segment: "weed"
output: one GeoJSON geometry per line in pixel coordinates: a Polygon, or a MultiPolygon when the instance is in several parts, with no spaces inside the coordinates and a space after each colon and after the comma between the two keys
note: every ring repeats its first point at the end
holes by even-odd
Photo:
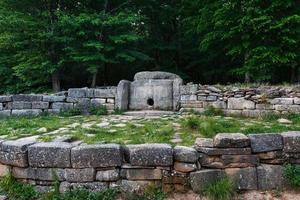
{"type": "Polygon", "coordinates": [[[60,111],[59,115],[65,117],[75,116],[80,115],[82,114],[82,110],[79,108],[75,108],[71,109],[65,110],[60,111]]]}
{"type": "Polygon", "coordinates": [[[207,187],[204,191],[204,195],[208,197],[209,199],[214,200],[232,200],[235,195],[235,191],[234,186],[232,182],[229,178],[225,177],[227,178],[223,178],[207,186],[207,187]]]}
{"type": "Polygon", "coordinates": [[[286,166],[285,164],[284,170],[284,174],[289,183],[292,187],[300,187],[300,166],[293,165],[289,164],[287,164],[286,166]]]}
{"type": "Polygon", "coordinates": [[[203,113],[203,115],[208,116],[224,116],[224,111],[220,108],[216,108],[213,106],[208,106],[203,113]]]}
{"type": "Polygon", "coordinates": [[[93,115],[107,115],[108,113],[107,107],[102,105],[100,106],[94,106],[89,109],[89,113],[93,115]]]}
{"type": "Polygon", "coordinates": [[[198,129],[199,127],[199,118],[195,116],[191,116],[189,117],[183,121],[183,127],[188,128],[194,130],[198,129]]]}
{"type": "Polygon", "coordinates": [[[145,188],[145,189],[144,193],[139,195],[134,193],[124,194],[124,199],[127,200],[164,200],[167,196],[167,194],[162,191],[161,188],[158,187],[152,184],[145,188]]]}
{"type": "Polygon", "coordinates": [[[115,108],[113,114],[118,115],[123,115],[125,111],[121,109],[117,108],[115,108]]]}

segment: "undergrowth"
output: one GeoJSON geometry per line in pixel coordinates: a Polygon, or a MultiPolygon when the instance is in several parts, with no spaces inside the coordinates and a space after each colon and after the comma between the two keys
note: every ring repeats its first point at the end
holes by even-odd
{"type": "Polygon", "coordinates": [[[234,186],[232,182],[229,178],[225,177],[207,186],[204,191],[204,195],[206,196],[211,200],[231,200],[233,199],[235,195],[235,191],[234,186]]]}

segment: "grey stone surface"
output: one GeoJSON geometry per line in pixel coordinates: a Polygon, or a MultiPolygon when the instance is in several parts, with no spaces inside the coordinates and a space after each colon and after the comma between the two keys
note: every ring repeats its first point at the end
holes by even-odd
{"type": "Polygon", "coordinates": [[[137,80],[141,80],[158,79],[176,79],[181,78],[177,75],[172,73],[167,72],[155,71],[146,71],[142,72],[139,72],[135,74],[134,78],[135,82],[137,80]]]}
{"type": "Polygon", "coordinates": [[[180,94],[183,95],[187,95],[196,94],[198,90],[199,87],[198,84],[193,84],[189,85],[181,85],[180,88],[180,94]]]}
{"type": "Polygon", "coordinates": [[[59,191],[62,193],[63,193],[71,189],[84,189],[93,192],[100,192],[104,191],[108,189],[108,185],[107,183],[99,182],[94,182],[80,183],[76,183],[62,182],[60,185],[59,191]]]}
{"type": "Polygon", "coordinates": [[[282,133],[284,149],[284,152],[293,153],[299,153],[300,151],[300,132],[295,131],[292,131],[288,132],[282,133]]]}
{"type": "Polygon", "coordinates": [[[193,148],[182,146],[176,146],[174,149],[174,160],[177,161],[191,163],[196,163],[199,157],[198,152],[193,148]]]}
{"type": "Polygon", "coordinates": [[[18,95],[13,95],[12,97],[12,101],[25,101],[29,102],[36,101],[42,101],[43,96],[41,95],[26,95],[20,94],[18,95]]]}
{"type": "Polygon", "coordinates": [[[14,109],[30,109],[32,108],[32,104],[31,102],[19,101],[14,101],[13,103],[12,101],[11,108],[14,109]]]}
{"type": "Polygon", "coordinates": [[[113,167],[121,166],[122,164],[122,151],[120,145],[112,144],[105,144],[101,145],[86,145],[75,147],[71,150],[71,155],[72,167],[75,168],[88,168],[113,167]]]}
{"type": "Polygon", "coordinates": [[[162,170],[160,169],[122,169],[120,174],[128,180],[158,180],[162,179],[162,170]]]}
{"type": "Polygon", "coordinates": [[[60,181],[64,181],[65,179],[65,171],[64,169],[54,168],[30,168],[32,167],[27,168],[13,167],[12,171],[12,175],[16,178],[21,179],[29,179],[33,180],[50,181],[54,181],[57,179],[60,181]]]}
{"type": "Polygon", "coordinates": [[[73,103],[65,103],[57,102],[52,104],[52,109],[58,109],[62,110],[73,109],[73,103]]]}
{"type": "Polygon", "coordinates": [[[197,99],[197,95],[181,95],[180,99],[182,102],[187,101],[196,101],[197,99]]]}
{"type": "Polygon", "coordinates": [[[0,110],[1,112],[4,108],[2,103],[0,103],[0,110]]]}
{"type": "Polygon", "coordinates": [[[254,102],[249,100],[245,100],[244,98],[229,98],[227,104],[228,105],[228,109],[238,110],[249,109],[255,109],[255,104],[254,102]]]}
{"type": "Polygon", "coordinates": [[[197,165],[193,163],[178,162],[174,162],[174,170],[178,172],[187,173],[194,171],[198,170],[197,169],[197,165]]]}
{"type": "Polygon", "coordinates": [[[238,190],[257,190],[257,177],[256,168],[254,167],[250,167],[248,168],[229,168],[225,169],[225,171],[226,175],[230,178],[238,190]]]}
{"type": "Polygon", "coordinates": [[[44,102],[40,101],[41,102],[32,102],[32,109],[48,109],[49,107],[49,103],[48,102],[44,102]]]}
{"type": "Polygon", "coordinates": [[[239,133],[218,133],[214,138],[214,145],[215,147],[224,148],[238,148],[247,147],[250,145],[250,141],[248,137],[243,134],[239,133]]]}
{"type": "Polygon", "coordinates": [[[96,180],[102,182],[106,182],[117,181],[120,177],[120,173],[119,169],[111,169],[109,170],[97,171],[96,178],[96,180]]]}
{"type": "Polygon", "coordinates": [[[91,99],[91,106],[96,107],[98,107],[104,105],[106,103],[106,99],[103,99],[97,98],[95,99],[91,99]]]}
{"type": "Polygon", "coordinates": [[[3,164],[5,164],[20,167],[27,167],[28,165],[28,158],[27,160],[28,152],[28,146],[32,144],[33,144],[33,142],[27,141],[7,141],[0,144],[0,162],[3,164]]]}
{"type": "Polygon", "coordinates": [[[196,149],[202,147],[208,147],[212,148],[213,146],[213,139],[209,138],[197,138],[195,142],[194,146],[196,149]]]}
{"type": "Polygon", "coordinates": [[[143,193],[145,189],[149,187],[150,186],[155,184],[155,185],[159,186],[159,183],[152,181],[140,181],[126,180],[122,180],[120,184],[120,187],[121,191],[131,193],[143,193]]]}
{"type": "Polygon", "coordinates": [[[12,116],[36,116],[42,113],[42,110],[40,109],[25,109],[21,110],[12,110],[11,113],[12,116]]]}
{"type": "Polygon", "coordinates": [[[257,156],[255,155],[222,155],[221,158],[222,159],[225,166],[226,167],[234,167],[232,168],[238,167],[242,168],[247,167],[254,167],[258,165],[259,160],[257,156]]]}
{"type": "Polygon", "coordinates": [[[208,155],[250,155],[251,153],[251,148],[214,148],[200,147],[196,147],[196,150],[199,152],[204,153],[208,155]]]}
{"type": "Polygon", "coordinates": [[[273,151],[276,150],[282,150],[283,148],[283,143],[282,136],[279,134],[267,134],[263,133],[265,134],[252,134],[248,135],[250,139],[252,151],[256,153],[263,152],[273,151]]]}
{"type": "Polygon", "coordinates": [[[72,88],[68,90],[68,97],[81,98],[87,97],[87,90],[89,89],[85,88],[72,88]]]}
{"type": "Polygon", "coordinates": [[[283,168],[283,166],[277,165],[270,165],[262,164],[261,166],[257,167],[258,185],[258,189],[263,190],[268,190],[280,188],[283,188],[285,184],[283,168]]]}
{"type": "Polygon", "coordinates": [[[206,169],[204,170],[198,171],[190,173],[190,184],[192,188],[193,191],[199,193],[203,192],[206,187],[210,184],[224,177],[225,175],[225,174],[222,170],[214,169],[206,169]]]}
{"type": "Polygon", "coordinates": [[[9,102],[12,101],[12,96],[0,96],[0,101],[1,103],[5,102],[9,102]]]}
{"type": "Polygon", "coordinates": [[[117,89],[116,87],[111,87],[111,88],[95,89],[94,92],[94,97],[99,98],[114,98],[116,97],[117,89]]]}
{"type": "Polygon", "coordinates": [[[49,95],[44,95],[43,97],[43,101],[46,102],[61,102],[65,101],[66,97],[64,96],[49,95]]]}
{"type": "Polygon", "coordinates": [[[128,149],[127,149],[129,157],[129,162],[131,165],[146,166],[171,166],[173,163],[173,151],[171,146],[166,144],[142,144],[140,145],[127,145],[128,149]]]}
{"type": "Polygon", "coordinates": [[[45,143],[39,143],[32,145],[28,147],[28,153],[29,165],[33,167],[53,167],[66,168],[71,166],[70,158],[72,145],[68,143],[62,142],[49,142],[45,143]]]}
{"type": "Polygon", "coordinates": [[[270,102],[272,104],[279,104],[288,105],[292,105],[293,103],[293,98],[273,98],[275,99],[271,99],[270,102]]]}
{"type": "Polygon", "coordinates": [[[131,82],[126,80],[121,80],[118,85],[117,88],[116,103],[116,107],[122,110],[127,110],[129,106],[129,91],[131,82]]]}
{"type": "Polygon", "coordinates": [[[0,111],[0,118],[3,117],[7,117],[11,116],[11,110],[2,110],[4,111],[0,111]]]}
{"type": "Polygon", "coordinates": [[[95,175],[96,173],[94,168],[85,168],[83,169],[67,169],[65,170],[66,176],[66,181],[71,182],[93,182],[95,179],[95,175]]]}

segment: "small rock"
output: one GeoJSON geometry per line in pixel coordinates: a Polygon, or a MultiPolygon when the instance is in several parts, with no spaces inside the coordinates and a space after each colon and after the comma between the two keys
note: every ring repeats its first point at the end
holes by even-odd
{"type": "Polygon", "coordinates": [[[101,128],[108,128],[110,124],[109,122],[103,122],[95,125],[98,127],[101,128]]]}
{"type": "Polygon", "coordinates": [[[43,127],[41,128],[40,128],[36,131],[39,133],[43,133],[47,132],[47,128],[43,127]]]}
{"type": "Polygon", "coordinates": [[[179,162],[175,162],[174,164],[174,168],[176,171],[186,173],[191,172],[197,170],[197,168],[196,164],[188,163],[179,162]]]}
{"type": "Polygon", "coordinates": [[[292,124],[292,121],[291,121],[287,119],[281,118],[277,120],[279,123],[286,124],[292,124]]]}
{"type": "Polygon", "coordinates": [[[121,127],[126,127],[126,124],[122,123],[118,124],[113,125],[116,127],[123,128],[121,127]]]}
{"type": "Polygon", "coordinates": [[[178,138],[176,138],[169,141],[172,143],[181,143],[182,141],[182,139],[178,138]]]}

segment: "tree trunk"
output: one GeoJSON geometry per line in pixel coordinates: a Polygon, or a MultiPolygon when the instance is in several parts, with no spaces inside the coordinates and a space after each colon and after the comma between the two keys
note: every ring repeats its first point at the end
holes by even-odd
{"type": "Polygon", "coordinates": [[[246,72],[245,75],[244,79],[244,83],[248,84],[249,82],[250,84],[250,76],[249,72],[246,72]]]}
{"type": "Polygon", "coordinates": [[[54,92],[59,92],[60,90],[60,83],[59,74],[58,72],[54,72],[52,75],[52,88],[54,92]]]}
{"type": "Polygon", "coordinates": [[[97,72],[93,73],[92,77],[92,81],[91,86],[93,88],[95,88],[97,83],[97,78],[98,72],[96,71],[97,72]]]}

